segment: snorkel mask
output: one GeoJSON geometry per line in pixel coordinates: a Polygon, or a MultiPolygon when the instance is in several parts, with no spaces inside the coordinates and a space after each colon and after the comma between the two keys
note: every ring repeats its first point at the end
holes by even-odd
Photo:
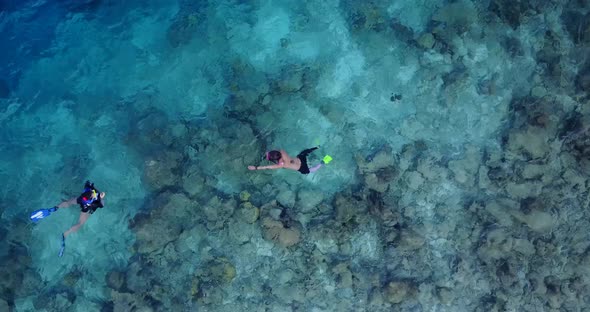
{"type": "Polygon", "coordinates": [[[88,196],[82,196],[81,198],[84,205],[89,205],[94,202],[97,198],[98,197],[97,194],[96,190],[92,189],[91,192],[91,196],[87,197],[88,196]]]}

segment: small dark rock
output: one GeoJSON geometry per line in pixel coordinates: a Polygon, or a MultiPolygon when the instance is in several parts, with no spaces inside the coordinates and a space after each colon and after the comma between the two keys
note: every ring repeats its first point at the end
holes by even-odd
{"type": "Polygon", "coordinates": [[[576,77],[576,86],[580,92],[589,92],[590,94],[590,63],[583,68],[583,69],[579,71],[576,77]]]}
{"type": "Polygon", "coordinates": [[[393,102],[397,101],[402,99],[402,95],[400,94],[394,94],[392,93],[390,97],[390,101],[393,102]]]}
{"type": "Polygon", "coordinates": [[[451,72],[443,74],[442,76],[443,84],[443,88],[445,88],[451,85],[468,77],[467,68],[461,63],[460,63],[455,66],[451,72]]]}
{"type": "Polygon", "coordinates": [[[561,16],[561,19],[571,37],[572,41],[576,44],[584,44],[590,42],[590,12],[585,15],[576,11],[565,11],[561,16]]]}
{"type": "Polygon", "coordinates": [[[506,37],[501,42],[502,47],[506,50],[511,57],[521,56],[525,55],[524,54],[523,48],[521,42],[517,38],[511,37],[506,37]]]}
{"type": "Polygon", "coordinates": [[[492,0],[489,5],[488,9],[496,14],[501,20],[505,22],[509,25],[514,29],[519,28],[521,21],[521,15],[529,9],[527,1],[498,0],[492,0]]]}
{"type": "Polygon", "coordinates": [[[125,283],[125,276],[122,272],[112,271],[107,274],[106,280],[107,286],[117,291],[122,289],[125,283]]]}

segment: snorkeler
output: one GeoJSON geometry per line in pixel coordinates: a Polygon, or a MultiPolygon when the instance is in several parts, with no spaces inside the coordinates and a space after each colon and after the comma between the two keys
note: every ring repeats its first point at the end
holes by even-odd
{"type": "Polygon", "coordinates": [[[276,169],[284,168],[294,170],[299,172],[303,174],[307,174],[315,172],[319,169],[325,164],[329,163],[333,159],[327,154],[320,163],[316,165],[311,168],[308,167],[307,158],[308,155],[319,147],[312,147],[314,148],[307,149],[299,153],[296,158],[292,158],[283,150],[278,151],[274,150],[267,152],[265,155],[266,160],[273,162],[276,165],[262,166],[248,166],[248,170],[253,170],[276,169]]]}
{"type": "Polygon", "coordinates": [[[73,232],[77,231],[98,208],[103,208],[103,201],[106,194],[105,192],[99,192],[90,181],[86,181],[83,192],[79,197],[67,200],[54,207],[55,209],[68,207],[77,203],[81,207],[81,212],[78,223],[62,234],[62,240],[59,254],[60,258],[63,254],[65,247],[65,238],[73,232]]]}

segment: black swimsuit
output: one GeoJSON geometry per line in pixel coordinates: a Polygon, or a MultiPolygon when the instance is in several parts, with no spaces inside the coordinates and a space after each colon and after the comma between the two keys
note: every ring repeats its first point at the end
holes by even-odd
{"type": "Polygon", "coordinates": [[[314,148],[307,149],[299,153],[296,157],[301,161],[301,165],[298,171],[303,174],[309,174],[310,172],[307,162],[307,161],[306,157],[312,152],[316,149],[318,149],[318,147],[314,147],[314,148]]]}
{"type": "Polygon", "coordinates": [[[82,196],[77,197],[77,202],[80,206],[82,212],[87,213],[93,214],[98,208],[102,208],[104,207],[101,200],[99,191],[95,189],[97,194],[97,198],[92,202],[89,204],[85,204],[82,198],[82,196]]]}

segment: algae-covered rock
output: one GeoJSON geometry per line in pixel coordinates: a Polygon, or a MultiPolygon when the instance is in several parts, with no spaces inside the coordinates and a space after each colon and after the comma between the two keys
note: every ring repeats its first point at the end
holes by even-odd
{"type": "Polygon", "coordinates": [[[197,37],[199,26],[206,22],[207,17],[206,10],[208,5],[206,0],[199,0],[195,1],[181,1],[180,9],[167,30],[167,39],[171,46],[175,48],[189,43],[192,39],[197,37]]]}
{"type": "Polygon", "coordinates": [[[290,247],[297,244],[300,240],[300,231],[296,228],[291,227],[287,228],[279,221],[274,220],[270,218],[264,218],[262,221],[263,235],[265,239],[275,241],[280,245],[284,247],[290,247]]]}
{"type": "Polygon", "coordinates": [[[0,298],[0,311],[10,311],[10,308],[8,304],[4,299],[0,298]]]}
{"type": "Polygon", "coordinates": [[[496,260],[503,258],[507,254],[512,251],[513,245],[513,239],[507,230],[502,228],[498,228],[493,230],[486,234],[485,241],[478,249],[478,255],[481,260],[486,263],[492,263],[496,260]]]}
{"type": "Polygon", "coordinates": [[[469,146],[466,151],[464,158],[458,160],[454,160],[450,161],[448,167],[453,173],[454,177],[457,182],[465,185],[470,186],[474,184],[477,172],[479,168],[480,162],[481,157],[479,152],[476,148],[469,146]]]}
{"type": "Polygon", "coordinates": [[[364,176],[365,180],[365,185],[371,190],[378,191],[376,192],[382,193],[388,190],[389,189],[389,185],[388,181],[384,181],[380,179],[376,173],[369,173],[364,176]]]}
{"type": "Polygon", "coordinates": [[[408,283],[400,281],[393,281],[388,283],[384,290],[384,297],[387,302],[395,304],[399,304],[410,295],[411,291],[411,287],[408,283]]]}
{"type": "Polygon", "coordinates": [[[108,287],[112,289],[117,291],[121,291],[125,283],[125,274],[122,273],[117,271],[111,271],[107,274],[106,279],[106,283],[108,287]]]}
{"type": "Polygon", "coordinates": [[[228,223],[227,230],[227,234],[231,242],[235,242],[241,245],[246,243],[254,237],[258,237],[259,232],[258,228],[248,223],[238,220],[232,220],[228,223]]]}
{"type": "Polygon", "coordinates": [[[198,279],[197,283],[205,287],[211,286],[215,286],[224,285],[232,282],[236,275],[236,270],[234,265],[226,258],[222,257],[220,258],[216,258],[212,260],[205,263],[197,269],[196,274],[197,279],[198,279]]]}
{"type": "Polygon", "coordinates": [[[374,157],[365,158],[360,155],[355,156],[360,173],[363,175],[367,188],[382,193],[389,189],[390,185],[398,176],[398,170],[394,165],[396,159],[389,147],[381,149],[374,157]]]}
{"type": "Polygon", "coordinates": [[[425,241],[424,237],[417,232],[411,229],[403,229],[401,232],[397,242],[397,248],[401,250],[415,250],[420,249],[424,245],[425,241]]]}
{"type": "Polygon", "coordinates": [[[249,201],[249,200],[251,196],[251,194],[249,192],[245,191],[241,191],[239,195],[240,201],[245,202],[249,201]]]}
{"type": "Polygon", "coordinates": [[[135,250],[139,253],[150,253],[164,247],[168,243],[177,239],[182,230],[182,225],[175,222],[170,222],[167,220],[159,218],[142,218],[135,222],[133,229],[136,235],[135,250]]]}
{"type": "Polygon", "coordinates": [[[278,194],[276,199],[278,203],[280,203],[282,206],[291,208],[294,207],[296,200],[296,194],[292,191],[288,189],[284,190],[283,190],[278,194]]]}
{"type": "Polygon", "coordinates": [[[353,284],[352,272],[350,270],[347,263],[340,263],[333,268],[332,271],[336,276],[337,283],[337,287],[342,288],[351,288],[353,284]]]}
{"type": "Polygon", "coordinates": [[[280,91],[289,93],[290,92],[295,92],[301,90],[304,86],[304,78],[303,80],[304,70],[293,69],[295,70],[282,70],[281,78],[278,82],[278,86],[280,91]]]}
{"type": "Polygon", "coordinates": [[[406,173],[406,179],[408,187],[412,190],[419,190],[425,181],[421,173],[420,173],[416,171],[411,171],[406,173]]]}
{"type": "Polygon", "coordinates": [[[158,189],[176,184],[180,178],[173,170],[177,167],[182,157],[181,153],[173,152],[167,152],[144,162],[144,179],[151,188],[158,189]]]}
{"type": "Polygon", "coordinates": [[[182,180],[182,189],[186,192],[191,196],[195,196],[199,194],[204,190],[205,184],[205,178],[196,166],[191,166],[188,170],[183,173],[182,180]]]}
{"type": "Polygon", "coordinates": [[[356,157],[357,164],[362,174],[369,173],[375,173],[379,171],[387,168],[393,166],[395,162],[395,158],[390,148],[386,147],[387,148],[383,148],[378,152],[368,161],[364,158],[359,156],[356,157]]]}
{"type": "Polygon", "coordinates": [[[510,210],[518,207],[516,202],[509,200],[497,199],[499,200],[490,201],[486,204],[485,211],[491,214],[498,223],[503,226],[512,226],[514,223],[510,213],[510,210]]]}
{"type": "Polygon", "coordinates": [[[74,287],[78,281],[82,276],[82,272],[78,270],[74,270],[69,272],[64,276],[62,283],[63,282],[64,285],[68,287],[74,287]]]}
{"type": "Polygon", "coordinates": [[[210,229],[217,229],[222,228],[226,220],[232,216],[236,207],[237,203],[235,199],[223,200],[216,196],[211,198],[207,204],[203,208],[203,212],[207,221],[207,227],[210,229]]]}
{"type": "Polygon", "coordinates": [[[457,1],[448,4],[437,11],[433,16],[434,21],[446,23],[447,27],[452,29],[460,34],[468,30],[472,24],[476,21],[478,14],[472,2],[468,1],[457,1]]]}
{"type": "Polygon", "coordinates": [[[450,289],[446,287],[437,287],[436,290],[436,296],[439,301],[443,304],[447,305],[452,303],[455,298],[454,294],[451,289],[450,289]]]}
{"type": "Polygon", "coordinates": [[[527,240],[525,239],[514,239],[513,244],[513,250],[514,250],[526,256],[530,256],[535,254],[535,248],[533,244],[527,240]]]}
{"type": "Polygon", "coordinates": [[[297,203],[302,212],[307,212],[311,210],[321,203],[324,197],[322,192],[314,190],[303,190],[298,193],[298,201],[297,203]]]}
{"type": "Polygon", "coordinates": [[[335,218],[338,222],[342,223],[346,223],[354,219],[357,215],[361,214],[366,213],[367,209],[366,201],[359,200],[351,196],[346,196],[342,194],[338,194],[334,200],[334,204],[336,212],[335,218]]]}
{"type": "Polygon", "coordinates": [[[113,312],[124,312],[128,311],[145,312],[150,312],[154,311],[149,304],[145,302],[143,295],[135,293],[122,293],[112,290],[111,293],[111,300],[113,303],[113,312]]]}
{"type": "Polygon", "coordinates": [[[547,139],[551,137],[543,129],[535,127],[529,127],[524,131],[518,131],[510,133],[508,143],[508,148],[515,153],[524,153],[534,159],[545,157],[550,152],[550,145],[547,139]]]}
{"type": "Polygon", "coordinates": [[[242,220],[248,223],[252,223],[256,222],[257,219],[258,221],[259,213],[259,208],[254,206],[249,202],[243,202],[240,206],[239,212],[242,220]]]}
{"type": "Polygon", "coordinates": [[[418,45],[426,49],[430,49],[434,46],[435,42],[435,40],[434,36],[430,33],[425,33],[418,37],[417,41],[418,45]]]}
{"type": "Polygon", "coordinates": [[[527,214],[517,211],[513,211],[512,214],[514,218],[526,224],[530,228],[534,231],[542,233],[547,233],[551,231],[555,225],[555,219],[548,213],[540,211],[534,210],[527,214]]]}
{"type": "Polygon", "coordinates": [[[509,195],[513,198],[519,200],[527,198],[534,197],[538,196],[541,192],[544,186],[540,182],[530,181],[519,183],[511,182],[511,181],[506,184],[506,190],[509,195]]]}

